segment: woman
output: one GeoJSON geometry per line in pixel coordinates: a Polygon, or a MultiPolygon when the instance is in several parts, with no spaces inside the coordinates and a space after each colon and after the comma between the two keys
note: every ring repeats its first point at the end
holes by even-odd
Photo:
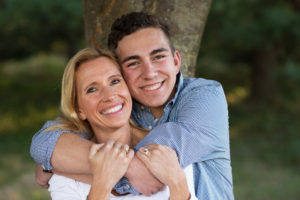
{"type": "Polygon", "coordinates": [[[63,117],[60,119],[60,123],[50,129],[57,128],[74,131],[80,133],[84,132],[94,137],[96,143],[102,143],[92,146],[89,158],[93,173],[93,180],[91,186],[87,184],[76,181],[72,179],[57,175],[52,176],[49,189],[52,199],[87,199],[91,200],[98,199],[143,199],[147,198],[154,199],[189,199],[190,196],[194,197],[192,174],[191,166],[186,170],[187,174],[181,169],[175,152],[171,149],[165,146],[157,145],[149,145],[139,150],[137,155],[157,178],[169,188],[150,197],[146,197],[142,195],[134,195],[118,196],[113,192],[113,188],[120,178],[123,177],[134,154],[132,149],[133,141],[137,140],[130,133],[130,127],[129,120],[132,104],[131,98],[125,82],[121,75],[119,67],[113,56],[109,53],[87,48],[77,53],[69,62],[64,72],[62,84],[61,109],[63,117]],[[186,179],[186,174],[188,175],[189,185],[186,179]],[[191,196],[189,191],[189,187],[192,195],[191,196]]]}

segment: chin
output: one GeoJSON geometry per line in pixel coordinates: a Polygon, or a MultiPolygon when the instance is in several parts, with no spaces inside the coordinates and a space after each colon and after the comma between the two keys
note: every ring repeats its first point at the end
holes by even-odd
{"type": "Polygon", "coordinates": [[[162,102],[149,102],[149,104],[145,104],[147,107],[154,108],[163,106],[165,104],[164,101],[160,101],[162,102]]]}

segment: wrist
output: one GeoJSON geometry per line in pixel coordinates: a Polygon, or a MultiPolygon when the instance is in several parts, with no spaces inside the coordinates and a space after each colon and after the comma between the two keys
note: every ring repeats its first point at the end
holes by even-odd
{"type": "Polygon", "coordinates": [[[124,176],[129,179],[130,179],[130,176],[131,178],[133,173],[134,175],[134,167],[136,163],[137,159],[135,155],[134,157],[131,161],[124,176]]]}
{"type": "Polygon", "coordinates": [[[179,174],[178,172],[176,175],[177,176],[172,176],[169,180],[167,184],[168,185],[170,189],[180,189],[180,187],[182,187],[186,185],[187,185],[186,177],[184,172],[183,171],[182,169],[179,174]]]}
{"type": "Polygon", "coordinates": [[[184,174],[175,179],[168,185],[170,190],[170,200],[177,200],[190,199],[190,195],[187,182],[186,179],[185,174],[184,174]]]}
{"type": "Polygon", "coordinates": [[[112,192],[112,187],[107,184],[103,183],[99,180],[97,180],[93,179],[93,182],[87,199],[90,200],[97,200],[99,199],[104,200],[108,200],[110,196],[111,190],[112,192]]]}

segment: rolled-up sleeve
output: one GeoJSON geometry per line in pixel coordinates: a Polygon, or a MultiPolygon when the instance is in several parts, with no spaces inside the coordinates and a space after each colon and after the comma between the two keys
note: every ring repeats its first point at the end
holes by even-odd
{"type": "Polygon", "coordinates": [[[180,162],[181,166],[185,168],[189,164],[205,160],[219,158],[226,158],[230,159],[229,150],[228,111],[226,99],[222,87],[219,83],[215,82],[215,84],[200,87],[190,91],[179,98],[178,106],[171,113],[169,117],[169,122],[158,125],[150,131],[148,135],[136,146],[136,150],[143,146],[153,143],[169,146],[176,151],[180,162]]]}
{"type": "Polygon", "coordinates": [[[36,162],[37,163],[41,165],[47,170],[52,170],[53,168],[50,163],[50,160],[54,149],[58,139],[60,135],[66,132],[70,132],[71,131],[63,130],[59,130],[57,129],[49,131],[43,131],[46,129],[56,124],[54,121],[47,121],[41,129],[33,136],[31,144],[30,151],[31,156],[36,162]]]}

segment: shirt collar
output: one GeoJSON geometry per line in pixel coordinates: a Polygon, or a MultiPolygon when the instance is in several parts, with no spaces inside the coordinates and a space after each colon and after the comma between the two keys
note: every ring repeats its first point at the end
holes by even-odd
{"type": "Polygon", "coordinates": [[[183,77],[180,71],[179,72],[177,75],[176,84],[175,82],[175,87],[176,91],[174,96],[167,104],[167,105],[172,104],[177,100],[179,92],[180,92],[182,87],[183,87],[183,77]]]}

